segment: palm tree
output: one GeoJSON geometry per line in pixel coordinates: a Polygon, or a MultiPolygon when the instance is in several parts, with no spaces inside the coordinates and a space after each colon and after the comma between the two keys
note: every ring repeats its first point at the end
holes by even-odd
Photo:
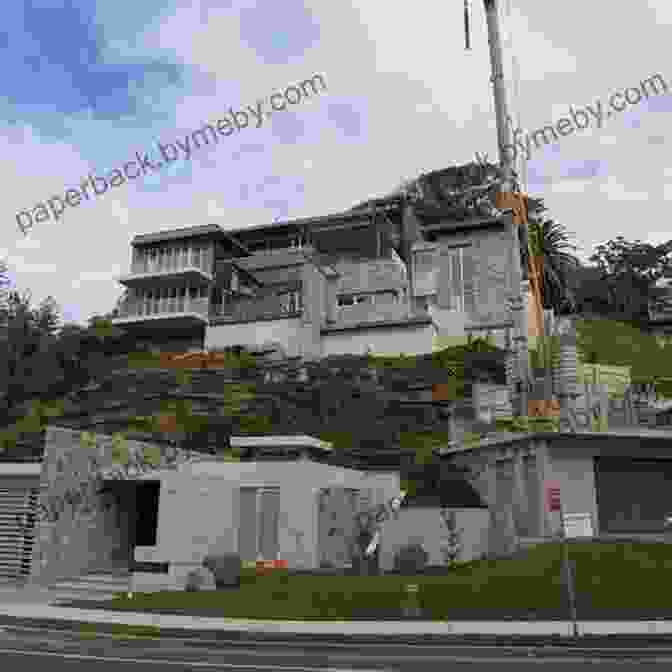
{"type": "Polygon", "coordinates": [[[542,276],[543,305],[545,309],[554,309],[556,313],[575,312],[576,301],[570,276],[580,267],[580,262],[572,252],[578,248],[570,243],[570,234],[563,225],[553,220],[535,217],[530,219],[528,226],[529,246],[521,244],[521,259],[523,268],[529,269],[530,251],[542,276]]]}

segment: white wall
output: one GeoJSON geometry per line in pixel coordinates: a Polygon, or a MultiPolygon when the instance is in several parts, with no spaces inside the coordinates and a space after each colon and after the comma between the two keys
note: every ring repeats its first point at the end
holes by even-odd
{"type": "Polygon", "coordinates": [[[276,341],[280,343],[290,357],[300,355],[300,343],[301,323],[300,318],[283,318],[283,319],[259,321],[245,323],[227,324],[222,324],[206,327],[205,338],[205,349],[218,348],[236,345],[261,345],[270,341],[276,341]]]}
{"type": "MultiPolygon", "coordinates": [[[[395,553],[406,544],[420,543],[429,554],[428,565],[445,565],[440,543],[448,538],[448,531],[442,520],[439,507],[401,509],[397,520],[391,519],[384,524],[382,536],[380,556],[381,568],[386,571],[393,569],[395,553]]],[[[456,515],[457,529],[463,528],[461,542],[463,550],[457,560],[461,561],[469,561],[488,551],[489,513],[487,509],[453,509],[456,515]]]]}
{"type": "Polygon", "coordinates": [[[388,354],[426,354],[432,352],[433,335],[434,331],[432,325],[409,327],[392,327],[350,330],[341,332],[323,333],[322,338],[322,350],[323,356],[346,354],[363,354],[370,343],[375,353],[388,354]]]}
{"type": "MultiPolygon", "coordinates": [[[[318,562],[318,526],[317,497],[320,489],[339,486],[361,490],[372,488],[374,506],[399,494],[399,475],[395,473],[372,473],[306,461],[288,462],[248,462],[236,463],[206,462],[183,466],[178,472],[161,472],[157,544],[155,548],[140,548],[135,560],[171,563],[167,581],[179,590],[183,587],[188,573],[200,565],[206,554],[217,552],[234,552],[238,549],[239,488],[246,486],[278,486],[280,490],[279,542],[281,559],[287,560],[290,567],[316,567],[318,562]],[[302,533],[299,544],[295,530],[302,533]]],[[[144,581],[139,574],[134,581],[135,591],[158,589],[154,585],[166,585],[166,577],[144,581]]]]}
{"type": "Polygon", "coordinates": [[[237,491],[232,483],[228,483],[219,478],[212,478],[205,474],[195,475],[177,472],[166,476],[161,483],[157,537],[157,543],[152,560],[156,562],[170,562],[169,574],[171,581],[182,587],[189,571],[200,565],[206,554],[215,552],[235,551],[237,547],[237,491]]]}
{"type": "Polygon", "coordinates": [[[463,337],[466,335],[465,326],[468,320],[467,312],[450,310],[440,308],[434,303],[429,303],[429,313],[437,327],[439,337],[463,337]]]}
{"type": "Polygon", "coordinates": [[[596,489],[594,466],[594,457],[590,454],[583,456],[571,455],[563,454],[561,447],[555,450],[551,449],[550,474],[549,478],[559,481],[561,490],[561,498],[564,513],[591,513],[593,520],[593,529],[596,533],[598,523],[596,489]]]}

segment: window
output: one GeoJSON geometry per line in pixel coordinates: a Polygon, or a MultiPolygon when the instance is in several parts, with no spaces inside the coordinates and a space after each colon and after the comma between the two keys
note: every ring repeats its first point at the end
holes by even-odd
{"type": "Polygon", "coordinates": [[[356,304],[372,304],[372,295],[344,295],[339,297],[338,298],[338,306],[352,306],[356,304]]]}
{"type": "Polygon", "coordinates": [[[255,561],[260,557],[265,560],[276,560],[279,552],[279,530],[280,492],[278,488],[240,488],[239,524],[238,531],[239,553],[243,561],[255,561]]]}
{"type": "Polygon", "coordinates": [[[442,259],[438,292],[439,296],[439,305],[443,308],[455,311],[465,311],[465,305],[464,258],[464,248],[451,248],[446,250],[442,250],[442,259]]]}

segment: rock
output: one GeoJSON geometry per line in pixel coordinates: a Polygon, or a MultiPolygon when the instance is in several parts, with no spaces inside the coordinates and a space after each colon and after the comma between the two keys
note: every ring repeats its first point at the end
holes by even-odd
{"type": "Polygon", "coordinates": [[[216,589],[214,577],[211,571],[203,567],[200,567],[189,572],[185,585],[185,590],[190,592],[215,590],[216,589]]]}

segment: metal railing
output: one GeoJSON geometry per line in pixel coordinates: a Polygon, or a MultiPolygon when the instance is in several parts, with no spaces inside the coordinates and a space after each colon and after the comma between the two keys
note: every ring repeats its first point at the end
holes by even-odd
{"type": "Polygon", "coordinates": [[[275,295],[249,298],[243,297],[228,301],[212,307],[210,316],[233,322],[241,321],[254,321],[264,319],[277,319],[294,316],[302,312],[301,299],[298,294],[293,298],[275,295]]]}
{"type": "Polygon", "coordinates": [[[207,273],[212,273],[212,259],[211,255],[197,255],[191,254],[185,257],[181,256],[177,257],[175,256],[158,260],[145,259],[137,260],[131,264],[131,269],[130,271],[131,275],[168,272],[178,272],[195,268],[199,269],[207,273]]]}
{"type": "Polygon", "coordinates": [[[205,317],[208,315],[208,298],[172,297],[166,297],[166,298],[147,300],[136,299],[130,298],[120,303],[116,317],[119,318],[124,318],[167,315],[189,313],[196,313],[205,317]]]}

